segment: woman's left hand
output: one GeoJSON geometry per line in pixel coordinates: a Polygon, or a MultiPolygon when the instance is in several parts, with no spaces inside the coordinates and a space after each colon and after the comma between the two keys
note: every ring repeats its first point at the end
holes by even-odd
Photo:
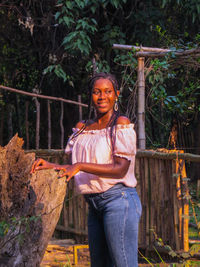
{"type": "Polygon", "coordinates": [[[61,178],[65,176],[67,177],[66,181],[68,182],[71,178],[79,172],[79,169],[78,164],[75,164],[71,165],[67,165],[53,168],[56,170],[61,170],[65,171],[61,174],[60,173],[58,178],[61,178]]]}

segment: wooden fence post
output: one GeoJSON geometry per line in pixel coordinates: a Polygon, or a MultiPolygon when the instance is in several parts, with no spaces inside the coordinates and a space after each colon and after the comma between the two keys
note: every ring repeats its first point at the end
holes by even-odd
{"type": "Polygon", "coordinates": [[[9,141],[13,136],[13,119],[12,117],[14,108],[12,104],[8,104],[7,109],[8,107],[8,116],[7,121],[8,129],[8,133],[9,141]]]}
{"type": "Polygon", "coordinates": [[[51,113],[50,100],[47,100],[47,104],[48,114],[48,149],[51,149],[51,113]]]}
{"type": "MultiPolygon", "coordinates": [[[[4,125],[4,106],[2,105],[0,105],[0,145],[3,146],[3,139],[4,125]]],[[[3,98],[3,95],[1,95],[1,89],[0,92],[0,101],[2,97],[3,98]]],[[[3,99],[1,100],[3,101],[3,99]]]]}
{"type": "Polygon", "coordinates": [[[36,106],[36,149],[39,149],[40,133],[40,103],[37,98],[34,98],[36,106]]]}
{"type": "MultiPolygon", "coordinates": [[[[79,121],[82,121],[82,107],[83,106],[79,105],[79,121]]],[[[81,95],[78,95],[78,102],[81,103],[81,95]]]]}
{"type": "Polygon", "coordinates": [[[65,148],[64,147],[64,129],[63,122],[64,110],[64,106],[62,100],[61,102],[61,110],[60,121],[61,135],[61,149],[65,148]]]}
{"type": "Polygon", "coordinates": [[[145,127],[145,87],[144,68],[144,57],[139,57],[138,60],[138,148],[143,149],[147,148],[146,147],[145,127]]]}
{"type": "Polygon", "coordinates": [[[26,101],[25,106],[25,121],[26,135],[26,148],[28,151],[29,147],[29,126],[28,113],[29,105],[29,101],[26,101]]]}

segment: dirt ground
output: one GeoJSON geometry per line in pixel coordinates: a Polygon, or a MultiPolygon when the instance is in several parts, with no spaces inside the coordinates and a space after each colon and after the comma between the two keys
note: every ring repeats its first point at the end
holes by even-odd
{"type": "MultiPolygon", "coordinates": [[[[69,242],[69,240],[67,240],[60,243],[55,241],[51,241],[48,246],[45,252],[45,254],[41,263],[40,267],[89,267],[90,265],[90,261],[89,252],[88,248],[82,248],[77,250],[77,263],[75,266],[74,247],[74,246],[78,246],[81,244],[71,244],[74,242],[69,242]]],[[[163,264],[159,263],[159,265],[157,264],[151,265],[153,264],[140,264],[137,266],[142,267],[147,267],[154,266],[165,267],[174,266],[169,264],[171,263],[163,264]]],[[[200,261],[195,262],[191,265],[176,264],[176,267],[181,267],[185,266],[189,267],[191,266],[193,267],[200,266],[200,261]]]]}
{"type": "MultiPolygon", "coordinates": [[[[58,245],[55,245],[49,244],[47,248],[40,267],[57,267],[55,266],[64,267],[68,267],[75,266],[74,263],[73,245],[71,246],[66,247],[58,245]]],[[[78,252],[78,262],[77,267],[89,267],[90,265],[90,260],[89,253],[88,249],[79,249],[78,252]]]]}

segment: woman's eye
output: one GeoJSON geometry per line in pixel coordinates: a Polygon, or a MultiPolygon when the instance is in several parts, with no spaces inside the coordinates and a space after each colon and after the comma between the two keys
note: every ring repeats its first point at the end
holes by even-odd
{"type": "Polygon", "coordinates": [[[112,92],[113,91],[110,90],[106,91],[106,94],[111,94],[112,92]]]}
{"type": "Polygon", "coordinates": [[[94,95],[98,95],[99,93],[99,91],[93,91],[93,92],[94,95]]]}

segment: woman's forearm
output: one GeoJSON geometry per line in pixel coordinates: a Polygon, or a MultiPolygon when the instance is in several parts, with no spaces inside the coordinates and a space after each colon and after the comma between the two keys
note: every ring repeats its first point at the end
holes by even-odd
{"type": "Polygon", "coordinates": [[[78,170],[81,171],[103,177],[108,178],[123,178],[127,172],[130,164],[130,161],[129,161],[125,159],[121,158],[119,159],[114,161],[114,163],[108,164],[104,164],[86,163],[76,163],[77,165],[78,170]]]}

